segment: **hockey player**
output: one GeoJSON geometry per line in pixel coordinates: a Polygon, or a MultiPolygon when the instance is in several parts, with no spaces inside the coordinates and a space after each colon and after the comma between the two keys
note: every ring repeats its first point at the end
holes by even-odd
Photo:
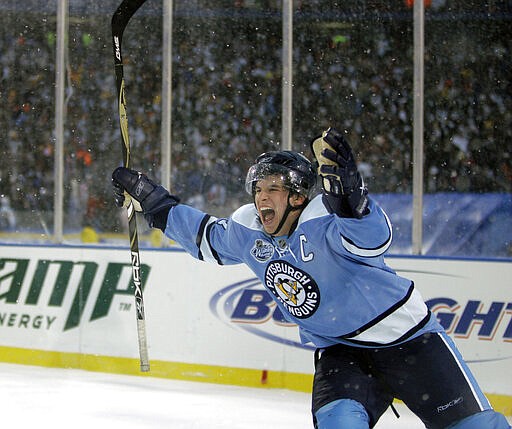
{"type": "Polygon", "coordinates": [[[150,226],[161,229],[167,236],[181,244],[193,257],[221,265],[245,263],[252,269],[288,319],[298,325],[302,342],[316,346],[312,407],[314,426],[319,429],[360,429],[373,427],[395,398],[400,399],[430,428],[477,429],[487,428],[500,429],[511,428],[504,417],[493,410],[453,343],[425,304],[411,280],[399,276],[385,264],[383,256],[391,243],[392,234],[389,220],[384,212],[369,196],[349,145],[337,130],[329,129],[311,143],[317,164],[317,171],[308,159],[294,151],[278,151],[261,154],[248,172],[245,186],[254,203],[242,206],[228,218],[217,218],[185,205],[141,173],[122,167],[112,172],[116,204],[121,207],[129,197],[139,206],[150,226]],[[322,182],[322,194],[313,198],[318,173],[322,182]]]}

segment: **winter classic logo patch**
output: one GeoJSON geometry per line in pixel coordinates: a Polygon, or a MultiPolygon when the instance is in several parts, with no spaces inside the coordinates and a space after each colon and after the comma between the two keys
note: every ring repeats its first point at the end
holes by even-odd
{"type": "Polygon", "coordinates": [[[265,275],[265,285],[273,294],[285,307],[288,312],[294,317],[301,319],[310,318],[316,311],[320,303],[320,296],[318,287],[316,283],[308,274],[301,270],[284,261],[273,261],[268,265],[265,275]]]}
{"type": "Polygon", "coordinates": [[[258,262],[262,263],[267,261],[273,256],[274,252],[274,246],[270,243],[261,239],[257,239],[254,244],[251,250],[251,254],[258,262]]]}

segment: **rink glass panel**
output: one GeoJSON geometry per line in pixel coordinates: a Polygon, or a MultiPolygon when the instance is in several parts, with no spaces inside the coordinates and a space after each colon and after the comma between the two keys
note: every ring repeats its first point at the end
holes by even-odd
{"type": "MultiPolygon", "coordinates": [[[[174,1],[172,30],[172,145],[171,190],[184,201],[218,216],[229,215],[236,207],[251,200],[243,191],[244,173],[259,153],[281,147],[282,24],[281,1],[174,1]]],[[[293,63],[293,148],[310,156],[309,141],[331,124],[345,130],[372,194],[412,195],[413,67],[413,15],[409,2],[359,1],[294,3],[293,63]]],[[[511,154],[510,33],[511,10],[502,2],[432,1],[427,3],[425,22],[425,70],[424,191],[429,194],[447,193],[447,203],[467,194],[511,194],[511,154]]],[[[57,3],[32,0],[23,2],[2,1],[2,92],[5,104],[0,121],[2,133],[1,194],[8,198],[16,217],[16,226],[2,235],[2,240],[51,240],[54,213],[55,43],[57,3]]],[[[110,172],[122,162],[109,21],[118,1],[96,2],[70,0],[64,156],[64,231],[67,241],[79,240],[84,227],[90,226],[105,244],[125,237],[126,229],[125,211],[114,208],[110,183],[110,172]]],[[[123,42],[128,109],[133,166],[159,181],[161,176],[162,66],[162,38],[162,2],[148,0],[129,24],[123,42]]],[[[425,232],[432,229],[426,218],[425,232]]]]}

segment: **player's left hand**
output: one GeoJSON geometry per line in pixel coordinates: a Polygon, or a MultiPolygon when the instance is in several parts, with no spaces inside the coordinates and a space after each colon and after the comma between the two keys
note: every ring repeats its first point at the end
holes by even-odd
{"type": "Polygon", "coordinates": [[[321,177],[324,191],[328,198],[331,210],[341,216],[361,218],[366,213],[368,204],[367,195],[367,190],[362,177],[358,171],[354,156],[351,148],[341,133],[333,128],[329,128],[311,143],[312,150],[318,162],[318,173],[321,177]]]}
{"type": "Polygon", "coordinates": [[[321,136],[314,140],[312,144],[312,148],[319,165],[318,173],[323,178],[324,188],[326,191],[335,195],[349,195],[356,189],[360,177],[353,154],[352,150],[342,134],[335,129],[331,128],[323,132],[321,136]]]}

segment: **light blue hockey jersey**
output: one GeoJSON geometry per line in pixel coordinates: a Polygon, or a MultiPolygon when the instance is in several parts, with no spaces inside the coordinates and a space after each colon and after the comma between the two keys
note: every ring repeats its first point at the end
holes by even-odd
{"type": "Polygon", "coordinates": [[[183,246],[186,251],[196,258],[222,265],[244,263],[251,268],[273,298],[286,318],[299,326],[302,342],[324,347],[339,343],[364,347],[389,346],[411,339],[427,331],[441,331],[442,327],[428,309],[412,281],[399,276],[385,264],[383,255],[391,244],[392,234],[390,222],[383,210],[370,198],[369,213],[362,219],[341,218],[328,212],[320,196],[316,196],[307,206],[300,215],[296,229],[289,237],[270,237],[262,228],[254,204],[243,205],[228,218],[217,218],[185,205],[177,205],[170,210],[165,234],[183,246]]]}

